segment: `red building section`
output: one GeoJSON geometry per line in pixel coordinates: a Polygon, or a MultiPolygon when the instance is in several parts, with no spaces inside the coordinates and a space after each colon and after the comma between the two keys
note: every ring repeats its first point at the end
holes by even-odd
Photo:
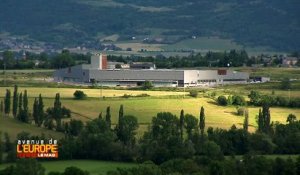
{"type": "Polygon", "coordinates": [[[106,55],[102,55],[102,68],[103,70],[107,69],[107,56],[106,55]]]}
{"type": "Polygon", "coordinates": [[[218,70],[218,75],[227,75],[227,70],[221,69],[218,70]]]}

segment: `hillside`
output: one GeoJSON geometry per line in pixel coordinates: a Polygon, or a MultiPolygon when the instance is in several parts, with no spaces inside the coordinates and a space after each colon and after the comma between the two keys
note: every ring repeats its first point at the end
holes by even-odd
{"type": "Polygon", "coordinates": [[[23,36],[30,39],[55,43],[61,46],[69,45],[74,46],[80,45],[90,47],[97,47],[101,39],[114,34],[118,34],[121,41],[128,40],[133,36],[140,40],[146,37],[154,37],[164,38],[166,43],[179,41],[192,36],[211,36],[230,39],[243,46],[263,46],[279,51],[293,51],[300,50],[300,23],[299,19],[300,13],[300,0],[294,0],[283,1],[277,0],[251,0],[247,1],[231,0],[224,1],[220,0],[163,0],[157,1],[143,0],[32,0],[0,0],[1,5],[0,22],[0,32],[7,32],[13,35],[23,36]]]}

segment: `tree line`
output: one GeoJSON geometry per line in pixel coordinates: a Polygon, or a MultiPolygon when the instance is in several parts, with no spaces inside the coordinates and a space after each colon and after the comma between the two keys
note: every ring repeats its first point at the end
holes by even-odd
{"type": "MultiPolygon", "coordinates": [[[[152,62],[156,64],[157,68],[181,68],[204,67],[230,67],[251,66],[254,64],[261,64],[265,66],[280,66],[282,63],[283,56],[276,55],[270,63],[266,64],[265,60],[263,58],[266,56],[262,55],[256,57],[247,55],[249,54],[244,50],[236,50],[232,50],[223,52],[214,52],[210,51],[203,55],[200,53],[193,53],[187,56],[181,56],[183,57],[176,56],[172,56],[166,57],[162,55],[159,55],[155,57],[148,56],[148,57],[129,56],[125,57],[126,56],[122,56],[108,55],[108,59],[112,61],[122,62],[126,63],[131,62],[152,62]]],[[[298,61],[297,66],[300,66],[300,61],[298,61]]],[[[296,53],[295,56],[299,56],[296,53]]]]}
{"type": "Polygon", "coordinates": [[[56,94],[53,107],[48,107],[45,112],[43,99],[41,94],[39,94],[39,97],[34,99],[34,104],[33,102],[32,110],[29,110],[28,103],[28,99],[27,90],[24,90],[24,92],[18,92],[18,87],[19,86],[15,85],[12,99],[11,98],[11,92],[8,88],[5,95],[4,104],[1,100],[0,110],[4,117],[9,117],[11,112],[14,118],[15,119],[25,123],[33,123],[39,127],[44,127],[49,129],[63,132],[64,130],[62,119],[71,117],[71,111],[62,105],[60,99],[60,94],[58,93],[56,94]]]}
{"type": "MultiPolygon", "coordinates": [[[[237,67],[246,65],[250,66],[253,64],[266,64],[262,58],[264,56],[258,57],[249,57],[245,50],[231,50],[228,52],[208,52],[204,55],[199,53],[181,57],[175,56],[166,57],[162,55],[159,55],[155,57],[151,56],[144,57],[138,56],[119,56],[109,55],[108,58],[109,61],[114,61],[126,63],[135,62],[151,62],[155,63],[158,68],[163,68],[204,67],[237,67]]],[[[0,62],[0,67],[4,68],[4,64],[7,69],[29,69],[36,68],[55,69],[64,68],[85,63],[90,63],[90,59],[91,53],[83,54],[72,53],[68,50],[62,50],[62,52],[53,54],[42,53],[38,54],[26,52],[26,59],[15,59],[15,57],[22,57],[18,53],[10,51],[4,51],[2,54],[3,59],[0,62]]],[[[277,58],[273,60],[272,65],[277,66],[282,63],[282,59],[278,55],[277,58]]],[[[298,67],[300,63],[298,60],[298,67]]]]}
{"type": "Polygon", "coordinates": [[[248,96],[250,100],[248,103],[243,96],[239,95],[231,95],[227,97],[223,95],[219,96],[216,100],[217,103],[222,106],[234,105],[239,106],[253,105],[254,106],[261,106],[265,104],[268,104],[269,106],[288,107],[295,108],[300,107],[300,98],[294,97],[287,97],[272,95],[261,94],[260,92],[253,90],[252,89],[248,95],[248,96]]]}
{"type": "Polygon", "coordinates": [[[61,53],[54,53],[48,54],[44,52],[43,52],[39,54],[28,52],[25,53],[25,59],[20,53],[7,50],[2,53],[3,60],[0,60],[0,67],[2,68],[6,67],[6,69],[32,69],[36,68],[43,69],[56,69],[68,67],[76,65],[90,62],[90,58],[91,54],[82,54],[72,53],[68,50],[64,50],[63,49],[61,53]]]}

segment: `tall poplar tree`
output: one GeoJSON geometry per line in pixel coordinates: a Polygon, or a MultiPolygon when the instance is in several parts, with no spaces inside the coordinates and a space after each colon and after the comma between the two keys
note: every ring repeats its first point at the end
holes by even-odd
{"type": "Polygon", "coordinates": [[[244,113],[245,116],[243,125],[243,129],[246,131],[248,131],[249,121],[249,112],[247,108],[245,111],[245,115],[244,113]]]}
{"type": "Polygon", "coordinates": [[[102,112],[100,112],[98,118],[102,120],[103,119],[102,114],[102,112]]]}
{"type": "Polygon", "coordinates": [[[205,124],[205,113],[204,108],[202,105],[200,112],[200,118],[199,125],[201,133],[202,138],[204,136],[205,124]]]}
{"type": "Polygon", "coordinates": [[[4,111],[7,116],[9,116],[10,111],[11,109],[10,110],[11,106],[11,94],[10,90],[7,89],[6,92],[4,104],[4,111]]]}
{"type": "Polygon", "coordinates": [[[14,86],[13,101],[13,115],[15,119],[17,116],[18,102],[18,89],[17,85],[14,86]]]}
{"type": "Polygon", "coordinates": [[[23,111],[21,117],[22,115],[21,119],[22,121],[28,123],[29,121],[29,116],[28,101],[27,90],[24,91],[23,100],[23,111]]]}
{"type": "Polygon", "coordinates": [[[38,105],[37,107],[38,123],[39,128],[42,124],[43,123],[45,114],[44,109],[44,105],[43,100],[41,94],[39,94],[38,105]]]}
{"type": "Polygon", "coordinates": [[[183,137],[184,123],[184,110],[181,110],[180,115],[179,125],[180,127],[180,133],[181,139],[183,142],[183,137]]]}
{"type": "Polygon", "coordinates": [[[108,128],[111,128],[111,117],[110,110],[110,106],[108,106],[106,111],[106,115],[105,120],[107,124],[108,128]]]}
{"type": "Polygon", "coordinates": [[[57,93],[55,98],[53,112],[54,120],[55,118],[57,126],[56,130],[58,130],[58,131],[62,129],[61,124],[62,113],[62,109],[60,99],[60,95],[61,94],[57,93]]]}
{"type": "Polygon", "coordinates": [[[264,125],[264,121],[261,109],[259,109],[258,119],[257,123],[258,121],[258,130],[259,132],[263,132],[264,125]]]}
{"type": "Polygon", "coordinates": [[[264,104],[262,110],[262,112],[264,123],[263,131],[268,134],[269,132],[270,134],[271,129],[271,125],[270,121],[271,123],[271,118],[270,113],[269,106],[268,104],[264,104]]]}
{"type": "Polygon", "coordinates": [[[116,127],[116,133],[118,137],[119,140],[123,140],[122,139],[124,132],[123,130],[124,126],[123,120],[124,114],[124,112],[123,105],[121,105],[119,110],[119,114],[118,123],[116,127]]]}
{"type": "Polygon", "coordinates": [[[23,110],[28,111],[28,101],[27,90],[24,91],[23,100],[23,110]]]}
{"type": "Polygon", "coordinates": [[[18,112],[17,119],[21,121],[21,116],[23,112],[22,108],[23,106],[23,98],[22,91],[19,95],[19,99],[18,102],[19,100],[18,107],[18,112]]]}
{"type": "Polygon", "coordinates": [[[36,125],[38,125],[39,121],[38,123],[39,120],[38,115],[38,102],[36,98],[35,98],[33,106],[33,111],[32,115],[36,125]]]}

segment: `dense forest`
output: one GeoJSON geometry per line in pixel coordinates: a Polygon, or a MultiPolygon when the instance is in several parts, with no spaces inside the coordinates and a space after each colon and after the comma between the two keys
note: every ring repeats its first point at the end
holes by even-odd
{"type": "Polygon", "coordinates": [[[0,2],[2,7],[0,15],[0,32],[8,32],[14,35],[29,36],[27,37],[41,41],[57,43],[63,46],[67,45],[72,46],[78,45],[89,42],[95,42],[98,34],[108,35],[113,34],[118,34],[123,38],[129,38],[133,36],[147,36],[151,35],[151,29],[162,29],[162,36],[177,36],[181,38],[192,36],[215,36],[232,39],[240,44],[250,46],[268,46],[274,49],[282,51],[296,51],[300,49],[300,38],[299,13],[300,2],[297,0],[282,1],[278,0],[253,0],[247,1],[229,0],[225,2],[220,0],[188,0],[184,1],[176,0],[148,1],[122,0],[91,0],[87,1],[79,0],[28,0],[24,1],[14,0],[1,0],[0,2]]]}

